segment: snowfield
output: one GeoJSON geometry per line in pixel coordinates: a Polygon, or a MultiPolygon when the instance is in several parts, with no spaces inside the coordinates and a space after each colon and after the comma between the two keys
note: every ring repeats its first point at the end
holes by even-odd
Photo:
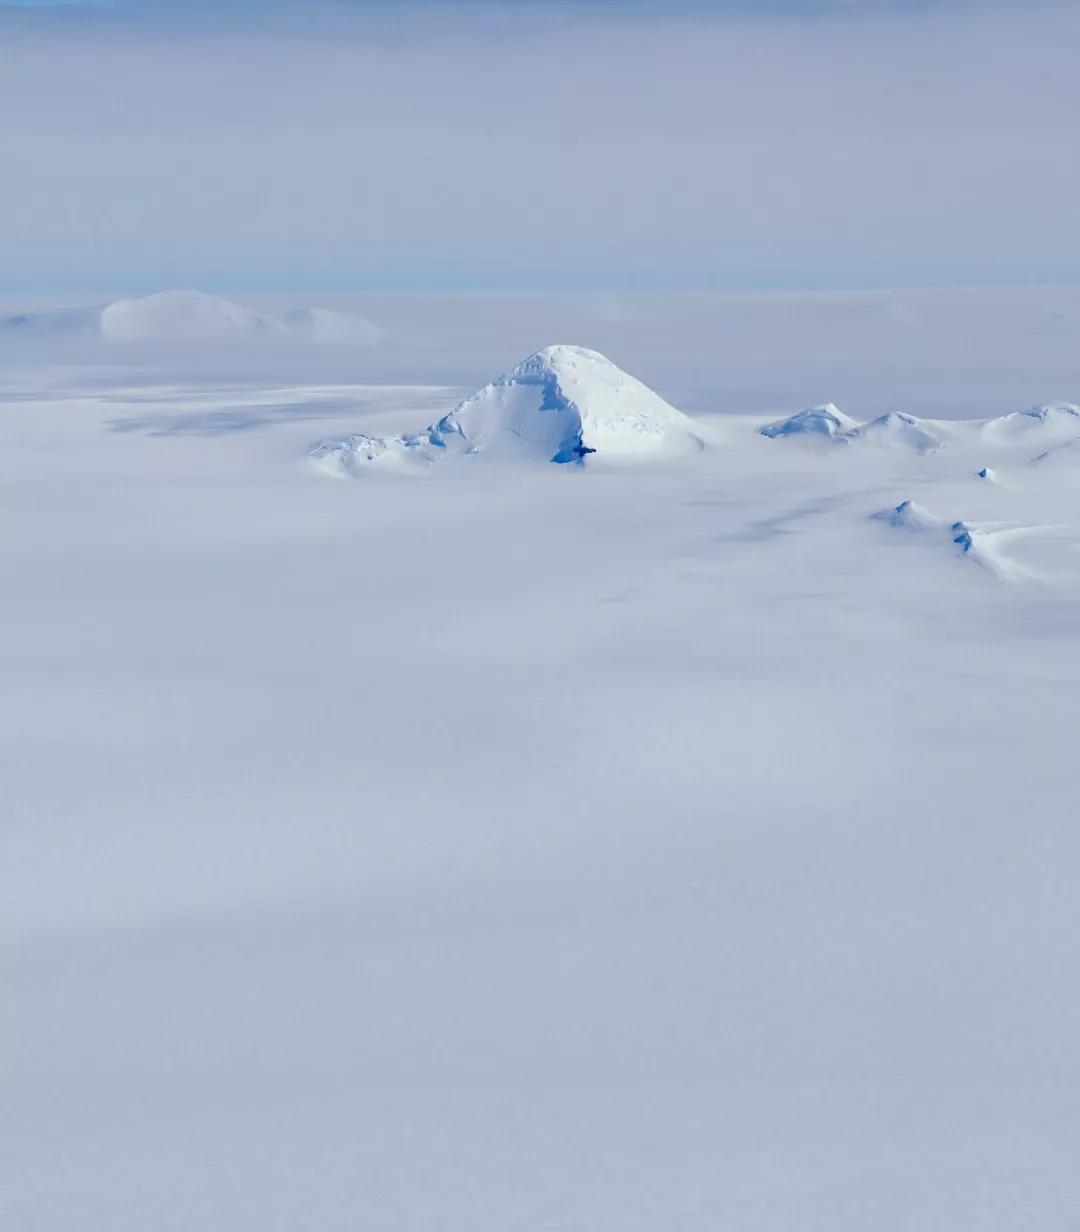
{"type": "Polygon", "coordinates": [[[0,567],[4,581],[0,724],[5,1114],[0,1223],[19,1232],[704,1232],[1072,1232],[1080,1215],[1080,901],[1075,748],[1080,676],[1080,410],[1066,403],[971,419],[793,403],[786,414],[686,413],[595,352],[563,346],[540,351],[481,389],[209,376],[190,369],[8,365],[0,375],[0,567]]]}

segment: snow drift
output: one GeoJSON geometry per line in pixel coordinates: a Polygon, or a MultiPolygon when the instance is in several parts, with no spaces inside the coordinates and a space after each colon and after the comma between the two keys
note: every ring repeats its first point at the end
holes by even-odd
{"type": "Polygon", "coordinates": [[[373,463],[388,465],[424,465],[453,455],[485,455],[498,458],[581,464],[594,455],[602,459],[630,459],[701,451],[705,444],[705,433],[693,421],[597,352],[569,345],[555,345],[536,353],[466,400],[422,433],[378,438],[362,434],[316,444],[309,455],[324,469],[336,474],[354,474],[373,463]]]}

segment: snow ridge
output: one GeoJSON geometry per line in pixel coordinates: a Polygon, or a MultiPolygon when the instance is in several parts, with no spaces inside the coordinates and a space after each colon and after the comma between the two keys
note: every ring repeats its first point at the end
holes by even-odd
{"type": "Polygon", "coordinates": [[[1080,406],[1062,402],[1039,405],[1022,411],[1013,412],[985,421],[983,425],[983,435],[991,442],[1004,445],[1026,442],[1030,440],[1052,442],[1076,435],[1080,429],[1080,406]]]}
{"type": "Polygon", "coordinates": [[[804,410],[784,419],[766,425],[760,429],[760,434],[771,439],[804,436],[845,444],[868,442],[884,447],[908,448],[920,453],[935,452],[943,442],[926,422],[905,413],[890,412],[863,424],[841,411],[832,402],[804,410]]]}

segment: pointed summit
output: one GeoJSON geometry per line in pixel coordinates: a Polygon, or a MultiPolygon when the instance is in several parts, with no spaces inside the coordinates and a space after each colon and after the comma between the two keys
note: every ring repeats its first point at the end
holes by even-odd
{"type": "Polygon", "coordinates": [[[797,436],[824,437],[830,439],[843,439],[858,426],[856,421],[841,411],[832,402],[803,410],[789,417],[764,426],[760,430],[761,435],[771,439],[797,436]]]}
{"type": "Polygon", "coordinates": [[[947,524],[928,510],[909,499],[903,501],[896,507],[880,511],[871,515],[874,520],[885,522],[891,526],[908,530],[921,531],[936,531],[944,528],[947,524]]]}
{"type": "Polygon", "coordinates": [[[560,344],[536,352],[419,434],[380,438],[358,434],[341,440],[319,443],[310,454],[320,465],[334,473],[354,474],[368,463],[429,463],[452,455],[484,455],[497,458],[580,464],[594,455],[602,459],[627,459],[701,450],[705,434],[685,415],[595,351],[560,344]]]}

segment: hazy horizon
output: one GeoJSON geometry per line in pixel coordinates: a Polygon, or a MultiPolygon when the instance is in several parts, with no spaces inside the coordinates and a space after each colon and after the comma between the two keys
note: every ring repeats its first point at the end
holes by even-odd
{"type": "Polygon", "coordinates": [[[269,292],[828,290],[1079,282],[1080,252],[1071,204],[1080,190],[1072,112],[1073,53],[1080,27],[1075,5],[995,3],[805,3],[654,6],[579,2],[557,4],[271,4],[0,7],[0,138],[11,191],[0,202],[0,294],[47,295],[119,287],[135,292],[174,286],[269,292]]]}

